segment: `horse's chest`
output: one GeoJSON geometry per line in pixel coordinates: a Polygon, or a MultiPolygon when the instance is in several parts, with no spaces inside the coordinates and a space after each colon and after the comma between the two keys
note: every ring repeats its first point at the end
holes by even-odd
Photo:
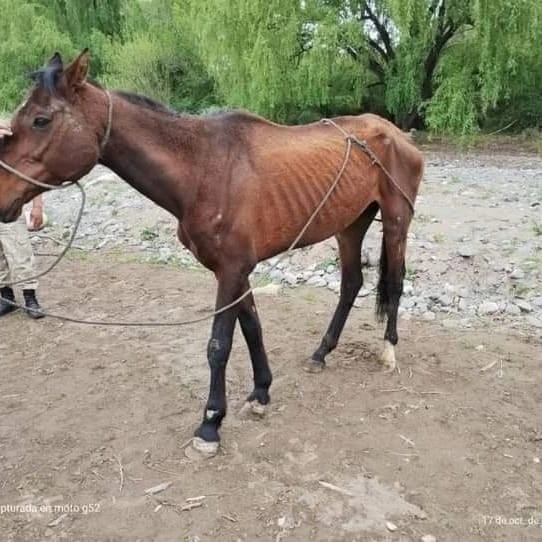
{"type": "Polygon", "coordinates": [[[204,230],[192,228],[183,224],[179,224],[178,233],[179,238],[183,245],[205,266],[210,269],[214,269],[216,267],[223,244],[223,237],[219,228],[214,227],[204,230]]]}

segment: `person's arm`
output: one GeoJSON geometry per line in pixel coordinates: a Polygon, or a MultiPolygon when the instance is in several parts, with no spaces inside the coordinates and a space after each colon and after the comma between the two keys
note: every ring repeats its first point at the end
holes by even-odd
{"type": "Polygon", "coordinates": [[[41,194],[34,198],[32,205],[32,209],[30,215],[31,228],[34,230],[38,230],[42,227],[43,223],[43,199],[41,194]]]}

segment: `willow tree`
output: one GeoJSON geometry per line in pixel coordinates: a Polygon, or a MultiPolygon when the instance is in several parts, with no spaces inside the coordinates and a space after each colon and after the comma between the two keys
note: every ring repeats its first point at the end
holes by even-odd
{"type": "Polygon", "coordinates": [[[69,36],[60,30],[55,23],[40,6],[25,2],[14,2],[10,0],[0,0],[0,67],[0,111],[11,111],[15,105],[21,101],[23,91],[28,88],[28,74],[44,63],[56,49],[62,51],[69,55],[73,54],[75,50],[69,36]]]}
{"type": "Polygon", "coordinates": [[[363,95],[363,67],[346,53],[339,50],[340,31],[339,14],[318,1],[266,0],[216,0],[205,2],[198,0],[185,0],[177,3],[176,15],[179,26],[192,35],[206,66],[217,82],[218,89],[227,105],[245,107],[278,120],[294,120],[302,110],[352,109],[358,106],[363,95]]]}
{"type": "Polygon", "coordinates": [[[131,0],[32,0],[42,4],[56,24],[59,29],[68,34],[75,45],[80,50],[86,47],[91,48],[93,60],[93,75],[98,77],[102,74],[104,67],[102,59],[105,53],[105,48],[111,43],[120,43],[125,25],[125,13],[130,11],[134,5],[136,8],[139,2],[131,0]]]}
{"type": "Polygon", "coordinates": [[[213,82],[202,65],[187,33],[177,26],[172,13],[172,4],[170,0],[153,0],[127,3],[124,10],[125,22],[122,31],[123,40],[109,40],[102,51],[103,65],[103,82],[109,86],[133,91],[149,95],[183,111],[199,111],[207,108],[215,103],[213,82]]]}
{"type": "Polygon", "coordinates": [[[98,31],[111,38],[115,38],[121,34],[124,24],[124,5],[127,0],[39,0],[51,10],[60,28],[69,33],[77,40],[85,40],[94,31],[98,31]]]}
{"type": "MultiPolygon", "coordinates": [[[[381,88],[385,108],[393,119],[404,128],[423,125],[426,118],[434,128],[459,132],[472,132],[491,108],[510,97],[511,90],[527,72],[539,72],[541,20],[542,3],[536,0],[329,0],[328,4],[342,10],[346,17],[356,20],[363,28],[363,41],[347,43],[347,49],[354,58],[362,58],[366,55],[374,80],[371,84],[374,88],[381,88]]],[[[530,83],[523,77],[522,84],[530,83]]]]}

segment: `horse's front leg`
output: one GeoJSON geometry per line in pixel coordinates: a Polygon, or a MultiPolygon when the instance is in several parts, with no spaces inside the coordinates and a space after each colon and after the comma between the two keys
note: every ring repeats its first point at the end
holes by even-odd
{"type": "MultiPolygon", "coordinates": [[[[206,455],[214,455],[218,450],[220,438],[218,431],[226,412],[226,366],[231,351],[233,334],[240,309],[239,303],[230,309],[215,316],[213,321],[211,337],[208,343],[207,355],[210,369],[210,388],[208,400],[204,412],[203,421],[195,433],[193,444],[194,448],[206,455]]],[[[229,272],[227,273],[217,273],[218,285],[216,308],[219,309],[229,304],[242,294],[242,286],[246,281],[248,275],[237,272],[229,272]]]]}

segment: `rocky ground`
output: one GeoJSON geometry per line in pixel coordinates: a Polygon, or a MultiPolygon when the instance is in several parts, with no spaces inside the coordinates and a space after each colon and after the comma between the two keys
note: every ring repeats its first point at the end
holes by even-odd
{"type": "MultiPolygon", "coordinates": [[[[416,215],[411,229],[407,263],[407,278],[400,310],[402,319],[418,318],[438,321],[442,326],[463,328],[491,322],[519,329],[542,329],[542,158],[531,154],[478,154],[438,151],[426,152],[426,174],[417,203],[416,215]]],[[[75,244],[78,252],[91,250],[95,252],[117,250],[130,253],[149,261],[188,266],[199,265],[175,238],[176,224],[172,218],[104,168],[97,167],[83,182],[88,194],[87,206],[75,244]]],[[[260,264],[255,272],[258,285],[273,282],[287,287],[304,284],[339,292],[340,274],[335,243],[332,239],[318,245],[297,251],[289,258],[278,263],[276,258],[260,264]]],[[[46,208],[49,219],[49,226],[34,237],[38,251],[51,251],[56,241],[65,241],[75,217],[79,202],[79,192],[74,188],[46,195],[46,208]]],[[[374,303],[380,242],[380,223],[375,223],[368,232],[363,251],[365,283],[355,305],[374,303]]]]}
{"type": "MultiPolygon", "coordinates": [[[[307,374],[302,365],[319,343],[333,311],[339,278],[333,240],[298,252],[274,269],[268,261],[258,267],[254,282],[264,288],[281,289],[281,295],[255,295],[274,378],[268,414],[262,419],[243,416],[241,408],[252,386],[251,366],[241,332],[235,334],[227,375],[228,415],[223,425],[219,455],[203,462],[190,453],[190,443],[208,395],[209,375],[206,352],[210,321],[183,328],[80,326],[50,318],[34,321],[18,310],[2,319],[0,402],[0,540],[10,542],[49,541],[266,542],[451,542],[540,541],[542,532],[541,405],[542,247],[542,159],[525,154],[467,155],[427,152],[427,171],[411,233],[406,291],[402,301],[397,372],[386,373],[377,359],[382,347],[383,325],[375,325],[373,311],[380,223],[370,230],[364,252],[366,282],[337,347],[322,374],[307,374]]],[[[50,312],[107,321],[180,321],[212,311],[214,281],[176,241],[173,219],[101,168],[84,180],[89,202],[74,248],[59,266],[40,281],[40,299],[50,312]]],[[[74,188],[46,195],[50,226],[34,235],[40,270],[46,267],[66,240],[78,208],[78,191],[74,188]]]]}

